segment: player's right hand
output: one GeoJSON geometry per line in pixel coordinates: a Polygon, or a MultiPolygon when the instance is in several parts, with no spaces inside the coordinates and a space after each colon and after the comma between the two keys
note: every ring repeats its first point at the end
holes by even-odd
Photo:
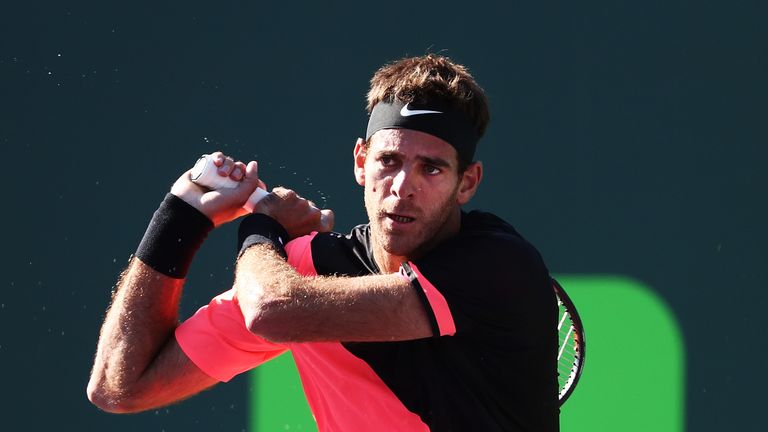
{"type": "Polygon", "coordinates": [[[190,175],[191,170],[181,175],[171,188],[171,193],[175,195],[194,207],[205,215],[213,222],[214,226],[219,226],[249,213],[242,207],[258,186],[266,190],[266,186],[258,177],[258,165],[254,160],[246,164],[240,161],[236,161],[220,152],[215,152],[210,155],[220,175],[227,176],[238,183],[237,187],[217,190],[209,190],[193,182],[190,175]]]}

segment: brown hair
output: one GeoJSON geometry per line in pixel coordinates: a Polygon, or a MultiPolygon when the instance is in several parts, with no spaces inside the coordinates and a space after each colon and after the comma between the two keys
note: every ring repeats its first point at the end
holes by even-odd
{"type": "Polygon", "coordinates": [[[381,101],[392,102],[396,99],[405,103],[416,102],[440,97],[468,115],[477,129],[478,136],[483,136],[490,118],[487,99],[484,92],[464,66],[452,62],[449,58],[433,54],[418,57],[405,58],[381,67],[371,79],[371,86],[367,96],[367,110],[369,114],[375,105],[381,101]]]}

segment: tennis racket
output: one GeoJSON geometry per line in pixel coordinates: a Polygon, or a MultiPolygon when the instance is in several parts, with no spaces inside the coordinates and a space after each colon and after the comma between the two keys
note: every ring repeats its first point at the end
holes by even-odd
{"type": "MultiPolygon", "coordinates": [[[[237,186],[238,182],[228,177],[220,176],[217,172],[217,168],[213,162],[213,158],[209,155],[203,155],[197,161],[190,172],[191,180],[196,183],[209,189],[214,190],[225,188],[233,188],[237,186]]],[[[270,193],[258,187],[243,206],[248,212],[252,212],[257,203],[270,193]]]]}
{"type": "Polygon", "coordinates": [[[572,301],[559,283],[552,277],[552,284],[557,296],[559,312],[558,327],[559,338],[558,359],[558,366],[559,402],[561,407],[572,393],[579,380],[584,365],[586,346],[584,330],[582,322],[572,301]]]}

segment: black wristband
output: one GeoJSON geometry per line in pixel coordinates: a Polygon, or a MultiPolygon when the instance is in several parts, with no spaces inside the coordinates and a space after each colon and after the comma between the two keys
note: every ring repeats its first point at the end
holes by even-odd
{"type": "Polygon", "coordinates": [[[183,279],[186,275],[196,252],[215,225],[201,212],[181,199],[169,192],[155,213],[136,252],[136,257],[155,270],[172,278],[183,279]]]}
{"type": "Polygon", "coordinates": [[[242,220],[239,226],[238,235],[238,258],[248,248],[256,244],[269,244],[285,259],[287,259],[287,254],[283,245],[289,240],[288,234],[284,227],[272,217],[259,213],[253,213],[242,220]]]}

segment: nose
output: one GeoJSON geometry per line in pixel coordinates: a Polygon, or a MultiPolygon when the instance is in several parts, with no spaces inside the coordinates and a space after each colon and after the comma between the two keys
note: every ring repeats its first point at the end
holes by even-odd
{"type": "Polygon", "coordinates": [[[391,194],[401,199],[412,198],[417,188],[414,182],[414,176],[405,169],[402,169],[393,177],[390,190],[391,194]]]}

